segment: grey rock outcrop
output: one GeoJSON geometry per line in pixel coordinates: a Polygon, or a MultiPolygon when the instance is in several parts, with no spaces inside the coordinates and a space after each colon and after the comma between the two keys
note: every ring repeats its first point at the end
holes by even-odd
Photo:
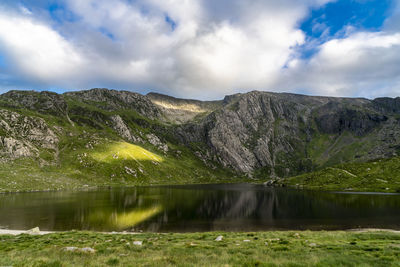
{"type": "Polygon", "coordinates": [[[113,129],[123,138],[129,141],[134,142],[143,142],[143,140],[139,137],[137,137],[131,133],[131,131],[127,125],[125,123],[122,118],[118,115],[113,115],[115,116],[111,116],[112,126],[113,129]]]}
{"type": "Polygon", "coordinates": [[[0,136],[0,155],[7,157],[11,159],[16,159],[16,158],[33,156],[33,151],[32,153],[33,148],[25,144],[21,141],[15,139],[11,137],[4,137],[0,136]]]}
{"type": "Polygon", "coordinates": [[[22,115],[16,112],[0,109],[0,130],[5,135],[1,137],[0,150],[11,158],[16,158],[36,155],[38,151],[38,148],[43,148],[53,150],[55,151],[58,147],[59,138],[58,137],[42,118],[27,116],[22,115]]]}
{"type": "Polygon", "coordinates": [[[157,147],[157,148],[165,153],[167,153],[169,149],[168,145],[162,142],[161,141],[159,137],[153,134],[147,134],[146,137],[149,143],[157,147]]]}
{"type": "Polygon", "coordinates": [[[45,92],[25,91],[20,91],[14,90],[6,93],[0,96],[0,101],[4,102],[6,106],[16,108],[24,109],[28,109],[38,111],[42,113],[56,115],[65,115],[67,112],[67,104],[64,98],[60,95],[56,93],[44,91],[45,92]]]}
{"type": "MultiPolygon", "coordinates": [[[[310,113],[310,108],[301,102],[285,101],[281,95],[253,92],[247,94],[234,96],[225,98],[223,108],[211,114],[203,121],[201,126],[195,125],[186,125],[180,128],[179,135],[183,142],[203,142],[207,144],[215,158],[224,166],[233,168],[242,172],[249,173],[258,168],[268,166],[272,167],[278,163],[280,153],[290,154],[299,148],[293,146],[293,144],[299,141],[300,132],[299,117],[303,120],[302,123],[310,118],[302,116],[310,113]]],[[[273,168],[271,168],[270,174],[275,175],[273,168]]]]}
{"type": "Polygon", "coordinates": [[[393,98],[385,97],[383,98],[377,98],[373,100],[373,104],[375,105],[375,108],[382,112],[396,113],[400,113],[400,97],[393,98]]]}
{"type": "Polygon", "coordinates": [[[343,106],[341,103],[335,102],[330,102],[325,105],[317,109],[316,112],[318,114],[315,119],[318,126],[321,132],[328,133],[339,133],[343,132],[347,130],[353,133],[358,136],[362,136],[369,132],[381,123],[389,119],[384,115],[380,114],[367,105],[362,109],[343,106]]]}

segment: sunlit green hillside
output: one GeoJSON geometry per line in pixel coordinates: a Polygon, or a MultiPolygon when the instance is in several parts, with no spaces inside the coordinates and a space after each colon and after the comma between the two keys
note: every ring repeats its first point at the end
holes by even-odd
{"type": "Polygon", "coordinates": [[[350,163],[337,165],[333,167],[328,167],[318,171],[290,178],[284,179],[283,183],[293,186],[310,189],[329,190],[362,191],[399,192],[400,192],[400,157],[396,157],[389,159],[384,159],[363,163],[350,163]]]}

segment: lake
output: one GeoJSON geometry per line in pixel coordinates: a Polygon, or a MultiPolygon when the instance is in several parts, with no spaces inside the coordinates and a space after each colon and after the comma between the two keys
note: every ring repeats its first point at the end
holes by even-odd
{"type": "Polygon", "coordinates": [[[260,185],[240,184],[228,185],[207,185],[161,186],[101,189],[89,191],[73,192],[43,192],[0,194],[0,228],[24,230],[38,226],[42,230],[52,230],[56,231],[67,230],[127,231],[172,232],[188,232],[224,230],[225,231],[297,230],[328,230],[362,228],[383,228],[400,229],[400,194],[380,194],[358,193],[323,192],[267,187],[260,185]]]}

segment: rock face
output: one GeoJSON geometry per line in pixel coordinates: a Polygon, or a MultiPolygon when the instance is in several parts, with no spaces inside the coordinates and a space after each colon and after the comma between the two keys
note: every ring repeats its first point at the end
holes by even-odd
{"type": "Polygon", "coordinates": [[[378,98],[373,100],[373,103],[377,109],[379,109],[381,112],[398,113],[400,112],[400,97],[394,98],[390,98],[387,97],[383,98],[378,98]]]}
{"type": "Polygon", "coordinates": [[[316,112],[320,115],[317,115],[315,119],[318,126],[321,132],[328,133],[341,133],[347,130],[353,133],[358,136],[362,136],[366,134],[375,128],[381,123],[389,119],[384,115],[378,113],[366,105],[363,110],[353,108],[344,106],[339,103],[335,102],[330,102],[325,105],[317,109],[316,112]]]}
{"type": "Polygon", "coordinates": [[[169,149],[168,145],[164,143],[162,143],[160,139],[156,135],[152,134],[147,134],[146,137],[149,143],[157,147],[157,148],[165,153],[167,153],[169,149]]]}
{"type": "Polygon", "coordinates": [[[115,115],[110,118],[112,122],[112,128],[123,138],[129,141],[134,142],[143,142],[143,140],[139,137],[134,136],[131,132],[131,131],[120,116],[119,115],[115,115]]]}
{"type": "MultiPolygon", "coordinates": [[[[282,95],[255,92],[244,95],[225,98],[224,107],[208,116],[201,125],[189,125],[182,127],[179,133],[182,141],[187,142],[203,142],[208,144],[215,159],[225,166],[233,168],[239,171],[248,173],[265,166],[274,167],[278,162],[280,153],[293,154],[302,147],[296,147],[296,143],[301,143],[300,137],[303,133],[301,126],[307,123],[312,106],[319,103],[311,103],[310,107],[305,105],[300,98],[298,102],[292,101],[286,101],[282,95]]],[[[271,167],[270,174],[274,175],[274,169],[271,167]]]]}
{"type": "Polygon", "coordinates": [[[9,158],[13,159],[21,157],[32,156],[37,154],[38,148],[42,148],[52,150],[56,150],[58,145],[59,140],[58,137],[48,125],[44,119],[30,116],[24,116],[16,112],[0,109],[0,132],[2,132],[4,136],[0,136],[0,150],[2,154],[8,155],[9,158]]]}
{"type": "Polygon", "coordinates": [[[208,167],[215,168],[219,165],[249,175],[275,178],[298,174],[312,170],[317,167],[334,165],[342,162],[361,161],[394,156],[400,152],[400,98],[380,98],[373,100],[354,98],[321,97],[263,92],[252,92],[227,96],[221,101],[203,101],[179,99],[158,94],[141,95],[136,93],[104,89],[93,89],[86,91],[72,92],[60,95],[48,92],[12,91],[0,96],[0,151],[2,159],[15,159],[21,157],[37,157],[43,149],[57,152],[59,140],[65,135],[64,130],[68,126],[112,135],[114,139],[119,139],[152,147],[166,155],[178,155],[176,147],[184,145],[208,167]],[[31,115],[25,115],[25,110],[29,110],[31,115]]]}
{"type": "MultiPolygon", "coordinates": [[[[229,167],[241,172],[250,173],[261,169],[270,176],[287,176],[311,170],[315,166],[316,159],[311,156],[313,148],[309,146],[315,140],[321,139],[325,135],[330,135],[333,141],[323,144],[328,160],[340,152],[334,151],[329,151],[335,144],[343,134],[348,133],[357,138],[364,138],[361,142],[372,142],[380,143],[379,137],[387,135],[381,127],[397,129],[398,125],[385,114],[380,112],[375,103],[365,99],[352,99],[321,97],[312,97],[290,94],[278,94],[263,92],[251,92],[246,94],[230,96],[225,98],[223,107],[212,113],[199,123],[189,123],[178,128],[178,135],[181,141],[186,144],[195,143],[206,143],[206,150],[210,151],[213,159],[218,161],[224,166],[229,167]]],[[[391,153],[395,153],[395,149],[391,149],[386,144],[384,149],[380,151],[374,147],[367,151],[363,151],[361,155],[349,155],[353,160],[360,159],[368,160],[372,157],[381,157],[391,153]]],[[[396,144],[399,137],[398,133],[393,132],[392,136],[396,138],[391,143],[396,144]]],[[[348,140],[349,146],[357,140],[348,140]]]]}
{"type": "Polygon", "coordinates": [[[0,152],[3,156],[7,156],[12,159],[16,159],[16,158],[32,156],[33,154],[30,147],[29,147],[22,142],[11,137],[0,137],[0,146],[1,152],[0,152]]]}
{"type": "Polygon", "coordinates": [[[46,92],[24,91],[17,91],[13,90],[15,91],[10,91],[0,96],[0,102],[3,101],[5,106],[16,108],[33,110],[48,114],[57,115],[59,116],[66,113],[67,109],[67,103],[61,95],[51,92],[46,92]]]}

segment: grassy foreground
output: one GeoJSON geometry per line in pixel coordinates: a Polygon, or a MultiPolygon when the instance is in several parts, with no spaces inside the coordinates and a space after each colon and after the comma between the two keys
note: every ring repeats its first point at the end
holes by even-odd
{"type": "Polygon", "coordinates": [[[26,235],[12,236],[8,235],[0,236],[0,266],[278,266],[400,266],[400,234],[388,231],[374,232],[347,232],[341,231],[317,232],[305,231],[303,232],[272,232],[238,233],[216,232],[210,233],[162,234],[148,233],[128,235],[120,234],[107,234],[87,232],[71,232],[57,233],[40,236],[26,235]],[[80,249],[90,247],[96,251],[85,252],[80,249]],[[223,236],[221,241],[214,240],[219,236],[223,236]],[[68,251],[67,247],[77,247],[68,251]],[[143,241],[140,246],[137,241],[143,241]]]}

